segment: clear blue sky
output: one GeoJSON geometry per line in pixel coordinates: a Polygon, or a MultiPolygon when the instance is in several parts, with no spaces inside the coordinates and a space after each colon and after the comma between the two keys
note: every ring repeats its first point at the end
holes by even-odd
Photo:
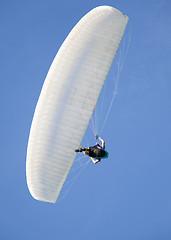
{"type": "Polygon", "coordinates": [[[37,239],[44,239],[102,240],[106,239],[115,240],[148,240],[171,240],[171,107],[171,2],[167,0],[105,0],[73,0],[9,1],[0,2],[0,64],[1,68],[0,85],[1,92],[0,97],[1,120],[0,129],[1,135],[0,142],[1,156],[0,179],[0,239],[4,240],[37,239]],[[29,131],[36,103],[44,80],[51,63],[57,51],[69,32],[82,16],[95,7],[104,4],[113,6],[129,16],[130,20],[128,28],[131,35],[131,41],[128,54],[121,75],[119,85],[119,92],[103,132],[103,136],[107,142],[110,158],[104,162],[97,165],[89,164],[82,172],[67,196],[54,205],[37,201],[32,198],[27,188],[25,172],[26,152],[29,131]]]}

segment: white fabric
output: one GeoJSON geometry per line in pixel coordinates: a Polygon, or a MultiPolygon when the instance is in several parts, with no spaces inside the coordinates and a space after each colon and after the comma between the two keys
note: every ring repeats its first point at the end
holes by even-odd
{"type": "Polygon", "coordinates": [[[30,132],[27,153],[26,171],[28,186],[31,194],[35,199],[55,203],[63,185],[75,158],[75,154],[74,150],[80,145],[88,125],[103,85],[116,53],[126,26],[128,21],[128,17],[112,7],[106,6],[102,6],[94,9],[84,16],[69,34],[59,50],[50,68],[46,78],[36,107],[30,132]]]}

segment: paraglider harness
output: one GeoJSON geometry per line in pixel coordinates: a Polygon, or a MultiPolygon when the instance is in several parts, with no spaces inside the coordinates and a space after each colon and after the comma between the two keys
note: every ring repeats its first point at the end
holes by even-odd
{"type": "Polygon", "coordinates": [[[92,147],[88,147],[90,148],[86,149],[85,154],[96,159],[102,160],[100,159],[107,158],[108,156],[108,152],[102,148],[99,144],[96,145],[92,147]]]}
{"type": "Polygon", "coordinates": [[[75,150],[75,152],[84,152],[85,154],[86,155],[92,158],[96,159],[100,161],[101,159],[108,158],[108,153],[105,149],[105,144],[104,140],[103,140],[100,138],[99,138],[102,142],[102,147],[97,143],[96,145],[88,148],[82,148],[82,147],[78,149],[75,150]]]}

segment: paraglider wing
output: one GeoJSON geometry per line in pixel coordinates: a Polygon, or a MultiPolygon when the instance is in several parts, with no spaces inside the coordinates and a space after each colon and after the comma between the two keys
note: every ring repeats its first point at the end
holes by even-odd
{"type": "Polygon", "coordinates": [[[35,111],[31,127],[27,151],[26,171],[28,187],[32,196],[38,200],[55,203],[75,158],[75,154],[74,150],[80,145],[90,120],[103,85],[116,53],[129,18],[119,11],[109,6],[102,6],[94,9],[84,16],[72,30],[60,48],[50,68],[44,83],[35,111]]]}

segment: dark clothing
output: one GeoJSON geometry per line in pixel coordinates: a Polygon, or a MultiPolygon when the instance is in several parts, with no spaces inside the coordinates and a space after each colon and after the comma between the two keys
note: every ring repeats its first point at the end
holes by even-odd
{"type": "Polygon", "coordinates": [[[99,137],[99,139],[102,143],[102,146],[101,146],[96,142],[97,144],[94,146],[88,148],[80,147],[80,148],[75,150],[75,152],[84,152],[87,156],[91,157],[91,159],[93,162],[95,164],[100,161],[104,158],[108,158],[108,153],[105,149],[105,141],[99,137]],[[95,159],[97,160],[94,160],[95,159]]]}
{"type": "Polygon", "coordinates": [[[99,144],[96,145],[88,148],[84,148],[76,149],[75,152],[85,152],[86,155],[96,159],[101,160],[103,158],[107,158],[108,156],[108,152],[103,149],[99,144]]]}
{"type": "Polygon", "coordinates": [[[85,154],[89,156],[97,159],[101,159],[101,158],[105,157],[106,153],[104,149],[102,149],[102,147],[98,144],[92,147],[88,147],[90,148],[86,149],[85,154]]]}

